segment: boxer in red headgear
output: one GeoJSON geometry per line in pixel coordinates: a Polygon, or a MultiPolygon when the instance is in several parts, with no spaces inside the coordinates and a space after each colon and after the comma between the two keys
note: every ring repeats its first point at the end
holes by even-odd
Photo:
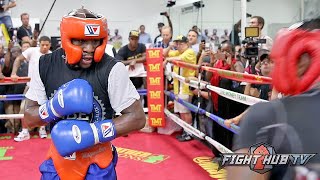
{"type": "Polygon", "coordinates": [[[94,61],[97,62],[101,61],[102,57],[104,54],[105,50],[108,40],[108,32],[107,21],[105,17],[98,15],[96,17],[92,17],[80,18],[76,16],[82,16],[82,14],[78,12],[73,12],[63,18],[60,25],[61,37],[62,47],[66,53],[66,58],[68,63],[73,65],[79,63],[82,57],[82,48],[72,43],[72,39],[91,40],[100,40],[101,44],[96,47],[94,54],[94,61]]]}
{"type": "Polygon", "coordinates": [[[104,53],[108,37],[106,19],[102,16],[85,9],[77,9],[62,18],[61,25],[61,34],[62,48],[40,58],[38,71],[32,75],[29,90],[26,95],[26,103],[25,118],[26,124],[31,127],[50,123],[52,141],[47,160],[43,162],[40,168],[42,175],[41,179],[64,179],[68,180],[89,179],[97,179],[112,180],[116,179],[115,166],[117,162],[117,156],[115,148],[111,145],[111,141],[119,136],[123,136],[133,131],[143,128],[145,124],[145,116],[139,100],[140,96],[131,82],[124,64],[104,53]],[[117,113],[122,113],[120,117],[113,117],[117,113]]]}
{"type": "MultiPolygon", "coordinates": [[[[235,153],[249,153],[253,151],[263,143],[264,147],[272,148],[276,154],[285,154],[310,153],[309,160],[300,164],[295,162],[302,162],[302,159],[295,161],[292,159],[281,165],[260,164],[251,164],[251,168],[259,165],[261,169],[250,168],[246,166],[228,167],[227,170],[228,179],[249,179],[253,180],[257,179],[294,179],[299,177],[299,179],[320,179],[320,154],[310,154],[320,152],[320,142],[314,138],[320,136],[320,132],[317,127],[320,110],[319,112],[320,92],[319,80],[320,74],[320,18],[301,23],[288,29],[279,31],[271,52],[271,58],[274,62],[273,81],[274,88],[286,96],[282,98],[263,103],[258,103],[250,107],[240,122],[240,130],[239,135],[235,137],[233,148],[235,153]],[[294,167],[299,165],[299,168],[294,167]]],[[[260,158],[256,162],[262,162],[260,158]]],[[[264,156],[263,160],[267,160],[264,156]]]]}

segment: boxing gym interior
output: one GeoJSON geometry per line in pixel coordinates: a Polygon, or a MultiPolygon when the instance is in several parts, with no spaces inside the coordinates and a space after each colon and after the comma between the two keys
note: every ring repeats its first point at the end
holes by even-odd
{"type": "Polygon", "coordinates": [[[320,41],[320,0],[111,0],[45,0],[0,0],[0,180],[37,179],[46,179],[165,180],[283,179],[320,180],[319,132],[316,125],[320,97],[319,93],[320,69],[319,45],[320,41]]]}

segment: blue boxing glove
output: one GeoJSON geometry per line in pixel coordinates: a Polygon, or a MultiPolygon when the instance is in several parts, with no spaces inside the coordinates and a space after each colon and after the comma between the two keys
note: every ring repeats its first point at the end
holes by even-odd
{"type": "Polygon", "coordinates": [[[87,121],[71,120],[63,120],[58,122],[53,128],[51,132],[51,137],[54,144],[57,150],[62,157],[70,155],[75,152],[91,147],[96,144],[110,141],[116,138],[116,130],[112,120],[108,119],[97,122],[93,123],[88,123],[87,121]]]}
{"type": "Polygon", "coordinates": [[[92,88],[89,83],[85,80],[81,79],[75,79],[61,86],[55,94],[54,97],[49,100],[43,104],[39,108],[39,115],[42,120],[48,123],[64,116],[69,115],[76,113],[84,113],[88,114],[92,112],[93,108],[93,92],[92,88]]]}

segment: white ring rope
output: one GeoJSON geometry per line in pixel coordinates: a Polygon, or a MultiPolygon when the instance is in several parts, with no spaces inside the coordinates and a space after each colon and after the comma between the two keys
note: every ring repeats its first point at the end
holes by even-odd
{"type": "MultiPolygon", "coordinates": [[[[221,88],[214,86],[201,82],[200,83],[200,89],[206,89],[206,88],[218,94],[219,95],[234,101],[248,105],[253,105],[259,102],[268,102],[268,101],[258,98],[246,95],[232,91],[221,88]]],[[[177,74],[173,72],[172,71],[171,76],[174,78],[178,79],[179,81],[184,83],[190,85],[190,86],[198,89],[199,87],[199,82],[194,80],[188,80],[191,82],[187,83],[185,78],[177,74]]]]}
{"type": "MultiPolygon", "coordinates": [[[[24,118],[24,114],[0,114],[0,119],[20,119],[24,118]]],[[[143,108],[144,112],[148,112],[148,108],[143,108]]]]}
{"type": "Polygon", "coordinates": [[[214,140],[200,131],[196,129],[179,118],[168,110],[166,109],[164,109],[165,114],[169,117],[175,122],[179,125],[187,132],[201,139],[207,140],[210,144],[211,144],[218,150],[222,153],[233,153],[233,152],[218,142],[214,140]]]}
{"type": "Polygon", "coordinates": [[[0,119],[20,119],[24,118],[24,114],[1,114],[0,117],[0,119]]]}

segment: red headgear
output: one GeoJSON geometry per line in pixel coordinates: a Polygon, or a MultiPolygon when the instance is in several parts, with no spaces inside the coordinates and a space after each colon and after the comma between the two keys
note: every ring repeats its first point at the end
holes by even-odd
{"type": "Polygon", "coordinates": [[[108,38],[108,30],[106,18],[100,15],[97,15],[85,9],[80,9],[70,13],[66,16],[63,17],[60,25],[61,37],[61,41],[62,47],[65,51],[68,64],[77,64],[81,60],[82,56],[82,48],[79,46],[73,45],[71,41],[73,39],[84,40],[88,40],[101,39],[102,41],[101,45],[96,48],[94,54],[94,61],[99,62],[102,58],[102,57],[105,52],[105,48],[107,44],[108,38]]]}
{"type": "Polygon", "coordinates": [[[272,74],[273,84],[276,90],[287,95],[294,95],[299,94],[310,89],[319,79],[320,73],[320,49],[319,45],[320,39],[320,31],[308,31],[301,29],[296,29],[292,30],[288,29],[284,29],[279,31],[275,40],[271,53],[271,58],[274,62],[274,69],[272,74]],[[309,67],[301,78],[297,74],[298,70],[298,66],[301,56],[305,53],[309,54],[311,61],[309,67]]]}

